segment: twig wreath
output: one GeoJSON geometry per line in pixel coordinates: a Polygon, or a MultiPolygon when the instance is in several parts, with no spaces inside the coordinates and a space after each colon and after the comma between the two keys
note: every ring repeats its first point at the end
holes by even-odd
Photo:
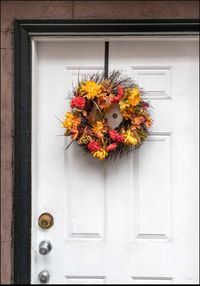
{"type": "Polygon", "coordinates": [[[139,147],[148,136],[148,130],[152,123],[152,119],[150,115],[150,105],[142,99],[144,93],[132,79],[128,77],[123,77],[119,71],[112,71],[106,79],[104,74],[94,74],[85,78],[81,81],[79,81],[77,86],[73,90],[72,98],[70,103],[71,111],[66,113],[65,118],[63,122],[63,126],[66,130],[64,136],[71,136],[71,141],[67,148],[75,141],[87,152],[89,152],[92,156],[100,160],[109,159],[115,159],[122,156],[139,147]]]}

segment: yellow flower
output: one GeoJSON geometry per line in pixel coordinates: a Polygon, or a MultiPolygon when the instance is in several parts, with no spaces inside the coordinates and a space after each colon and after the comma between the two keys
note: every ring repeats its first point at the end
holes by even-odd
{"type": "Polygon", "coordinates": [[[69,119],[73,119],[74,115],[72,112],[67,112],[65,115],[66,118],[69,119]]]}
{"type": "Polygon", "coordinates": [[[65,120],[63,122],[63,127],[67,129],[71,129],[72,125],[73,114],[71,112],[67,112],[65,116],[65,120]]]}
{"type": "Polygon", "coordinates": [[[119,103],[120,110],[123,111],[131,106],[130,105],[126,100],[121,100],[119,103]]]}
{"type": "Polygon", "coordinates": [[[128,101],[131,106],[136,106],[140,101],[141,100],[140,93],[139,89],[136,87],[135,87],[131,89],[129,88],[126,90],[125,95],[129,96],[128,97],[128,101]]]}
{"type": "Polygon", "coordinates": [[[137,139],[131,131],[132,130],[128,130],[125,132],[124,133],[125,141],[124,139],[125,144],[137,145],[138,141],[137,139]]]}
{"type": "Polygon", "coordinates": [[[93,157],[95,157],[101,160],[104,160],[108,155],[108,153],[104,150],[106,149],[101,148],[101,149],[97,151],[92,153],[93,157]]]}
{"type": "Polygon", "coordinates": [[[65,120],[63,122],[63,127],[67,129],[68,130],[70,130],[73,126],[73,128],[77,128],[77,127],[80,123],[80,118],[75,115],[71,112],[67,112],[65,116],[65,120]]]}
{"type": "Polygon", "coordinates": [[[92,129],[97,136],[97,137],[101,139],[103,136],[103,134],[107,132],[107,127],[105,122],[104,120],[102,121],[96,121],[95,124],[94,124],[92,129]]]}
{"type": "Polygon", "coordinates": [[[91,80],[87,80],[89,81],[82,82],[80,88],[80,90],[79,91],[82,96],[85,97],[90,100],[90,99],[94,99],[94,98],[99,96],[101,94],[102,90],[102,86],[99,84],[98,84],[91,80]]]}

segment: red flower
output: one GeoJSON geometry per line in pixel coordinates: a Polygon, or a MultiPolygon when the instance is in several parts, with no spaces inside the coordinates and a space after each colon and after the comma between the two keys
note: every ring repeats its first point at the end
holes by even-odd
{"type": "Polygon", "coordinates": [[[98,142],[97,142],[93,140],[94,141],[89,142],[87,146],[87,147],[90,152],[94,152],[100,150],[101,148],[98,142]]]}
{"type": "Polygon", "coordinates": [[[116,149],[117,145],[116,143],[113,143],[109,145],[106,147],[106,150],[107,152],[112,151],[116,149]]]}
{"type": "Polygon", "coordinates": [[[118,142],[124,142],[124,138],[123,135],[114,130],[109,130],[109,134],[112,140],[118,142]]]}
{"type": "Polygon", "coordinates": [[[85,106],[86,102],[85,98],[78,96],[76,97],[75,97],[71,99],[71,103],[70,104],[71,108],[74,108],[75,107],[79,109],[83,109],[85,106]]]}
{"type": "Polygon", "coordinates": [[[117,86],[118,96],[122,97],[123,95],[123,86],[121,85],[119,85],[117,86]]]}
{"type": "Polygon", "coordinates": [[[118,103],[122,97],[123,95],[123,86],[122,85],[118,85],[117,88],[118,95],[113,97],[111,100],[112,103],[118,103]]]}
{"type": "Polygon", "coordinates": [[[115,140],[117,132],[114,130],[109,130],[109,134],[112,140],[115,140]]]}

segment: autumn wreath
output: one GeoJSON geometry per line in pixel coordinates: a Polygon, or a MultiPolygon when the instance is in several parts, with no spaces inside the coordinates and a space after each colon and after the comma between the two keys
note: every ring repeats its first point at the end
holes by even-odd
{"type": "Polygon", "coordinates": [[[70,104],[71,108],[71,112],[66,112],[65,118],[63,122],[63,126],[66,130],[64,136],[71,136],[72,140],[68,146],[75,141],[94,157],[103,160],[107,158],[117,158],[135,149],[141,145],[148,135],[148,130],[152,123],[152,119],[150,115],[150,105],[142,99],[144,93],[132,79],[128,77],[123,77],[119,71],[112,71],[105,80],[104,74],[95,74],[86,78],[78,82],[78,85],[74,88],[70,104]]]}

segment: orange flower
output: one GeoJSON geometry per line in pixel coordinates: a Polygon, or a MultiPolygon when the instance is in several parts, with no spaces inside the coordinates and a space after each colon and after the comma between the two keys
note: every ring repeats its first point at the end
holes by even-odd
{"type": "Polygon", "coordinates": [[[102,109],[107,109],[111,104],[111,100],[113,98],[109,95],[110,96],[105,95],[103,96],[98,97],[97,102],[98,106],[102,109]]]}
{"type": "Polygon", "coordinates": [[[132,111],[128,110],[124,110],[123,112],[122,110],[122,114],[123,116],[126,120],[131,119],[133,114],[132,111]]]}
{"type": "Polygon", "coordinates": [[[144,116],[138,116],[134,118],[133,121],[136,126],[138,126],[145,121],[145,120],[144,116]]]}
{"type": "Polygon", "coordinates": [[[75,128],[70,130],[71,137],[74,141],[78,136],[78,133],[79,135],[78,129],[75,128]]]}
{"type": "Polygon", "coordinates": [[[103,134],[107,132],[108,129],[104,120],[100,121],[96,121],[95,124],[94,124],[92,129],[93,131],[99,139],[102,139],[103,138],[103,134]]]}
{"type": "Polygon", "coordinates": [[[147,128],[150,128],[152,124],[152,120],[150,119],[149,119],[144,123],[147,128]]]}

